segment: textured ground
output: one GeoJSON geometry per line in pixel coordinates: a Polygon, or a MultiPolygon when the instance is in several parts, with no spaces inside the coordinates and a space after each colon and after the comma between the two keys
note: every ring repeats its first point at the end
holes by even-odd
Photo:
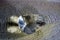
{"type": "MultiPolygon", "coordinates": [[[[19,15],[20,13],[20,11],[19,10],[28,5],[33,6],[35,9],[36,7],[36,10],[40,13],[38,14],[48,15],[50,19],[49,22],[50,23],[56,24],[55,23],[57,24],[52,28],[48,30],[53,30],[48,34],[50,35],[45,36],[42,38],[40,39],[43,40],[60,40],[60,22],[59,24],[60,20],[60,3],[55,3],[57,2],[53,3],[55,2],[45,2],[47,1],[43,2],[45,1],[35,0],[14,0],[10,1],[12,0],[6,0],[9,2],[5,3],[4,2],[0,3],[1,7],[0,5],[0,38],[5,38],[7,36],[5,32],[6,28],[5,26],[6,18],[10,16],[11,15],[19,15]],[[8,3],[10,4],[7,4],[8,3]],[[1,6],[1,4],[2,4],[2,5],[1,6]],[[11,7],[11,5],[12,5],[12,6],[11,7]]],[[[14,40],[18,40],[16,39],[11,39],[14,40]]],[[[36,13],[38,12],[33,11],[36,13]]],[[[17,39],[19,40],[19,38],[17,39]]],[[[1,1],[0,0],[0,2],[1,2],[1,1]]],[[[29,7],[28,6],[28,8],[29,8],[29,7]]],[[[22,38],[22,40],[23,40],[23,39],[22,38]]],[[[35,39],[34,38],[34,40],[35,40],[35,39]]]]}

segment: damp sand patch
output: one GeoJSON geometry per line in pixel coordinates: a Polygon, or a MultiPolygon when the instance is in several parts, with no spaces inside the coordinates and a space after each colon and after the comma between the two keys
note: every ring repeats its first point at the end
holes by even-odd
{"type": "Polygon", "coordinates": [[[48,24],[44,26],[39,28],[37,31],[37,32],[34,33],[23,37],[21,38],[16,38],[19,40],[19,39],[24,40],[38,40],[42,38],[47,36],[48,34],[49,36],[49,32],[50,33],[52,28],[53,28],[55,24],[48,24]]]}

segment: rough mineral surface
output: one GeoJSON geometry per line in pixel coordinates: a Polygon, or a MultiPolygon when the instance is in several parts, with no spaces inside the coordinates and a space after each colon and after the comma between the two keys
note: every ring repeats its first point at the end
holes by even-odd
{"type": "MultiPolygon", "coordinates": [[[[47,1],[42,1],[42,0],[13,0],[11,1],[11,0],[6,0],[5,2],[4,0],[0,1],[0,40],[20,40],[21,39],[21,40],[60,40],[60,3],[59,3],[55,1],[55,2],[47,2],[47,1]],[[47,23],[50,23],[50,24],[46,24],[46,25],[40,28],[42,30],[35,33],[34,34],[28,35],[27,36],[21,35],[21,36],[18,34],[17,36],[16,34],[7,34],[7,31],[6,31],[6,22],[7,20],[6,19],[9,18],[10,16],[15,15],[18,16],[23,13],[24,14],[24,13],[29,13],[30,14],[29,12],[31,12],[31,13],[35,13],[35,14],[42,14],[42,15],[48,16],[49,19],[47,23]],[[27,10],[28,12],[24,11],[27,10]],[[23,38],[22,36],[24,36],[23,38]],[[32,5],[32,8],[31,8],[32,5]],[[36,8],[34,9],[34,8],[36,8]],[[37,9],[35,10],[35,9],[37,9]],[[38,34],[40,34],[38,35],[38,34]],[[24,9],[25,8],[25,9],[24,9]],[[37,11],[36,10],[37,10],[37,11]]],[[[47,20],[46,20],[47,21],[47,20]]]]}

